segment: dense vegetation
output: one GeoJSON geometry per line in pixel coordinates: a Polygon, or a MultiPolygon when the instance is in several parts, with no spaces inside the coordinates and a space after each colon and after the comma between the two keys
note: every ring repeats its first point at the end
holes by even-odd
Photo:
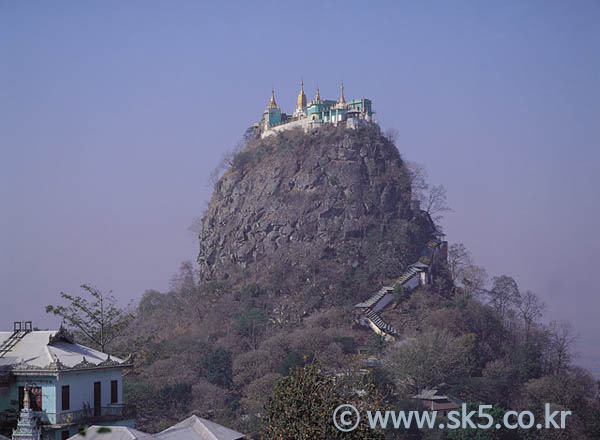
{"type": "Polygon", "coordinates": [[[410,214],[407,201],[421,191],[427,208],[445,209],[439,186],[428,193],[419,173],[409,170],[389,141],[373,128],[351,133],[333,129],[317,134],[288,133],[262,142],[253,139],[250,146],[229,158],[226,175],[215,184],[216,194],[203,221],[203,258],[198,266],[185,262],[166,293],[149,290],[142,297],[124,336],[111,346],[116,354],[136,353],[136,367],[125,379],[125,398],[138,406],[137,428],[156,432],[193,413],[257,437],[269,438],[337,438],[317,412],[345,396],[339,376],[352,380],[362,378],[367,365],[375,399],[382,408],[420,408],[411,397],[425,388],[434,388],[469,402],[492,404],[500,416],[507,409],[529,409],[538,416],[545,402],[574,412],[565,431],[521,432],[494,430],[479,433],[411,430],[380,433],[357,432],[355,438],[484,438],[563,438],[600,439],[600,409],[596,382],[588,373],[572,365],[574,334],[567,322],[542,323],[543,303],[532,292],[522,292],[512,278],[503,275],[488,280],[484,269],[475,265],[464,245],[451,245],[448,262],[437,268],[438,277],[432,285],[409,292],[397,288],[394,305],[384,315],[401,333],[398,341],[387,342],[357,325],[352,304],[367,297],[412,262],[429,231],[410,214]],[[249,241],[266,238],[272,229],[252,231],[261,205],[248,208],[247,201],[275,203],[271,221],[285,231],[285,216],[297,209],[299,218],[324,197],[334,197],[341,208],[322,220],[329,230],[309,231],[279,245],[270,251],[259,243],[252,252],[253,260],[237,259],[232,256],[249,241]],[[315,415],[314,425],[277,418],[275,408],[283,408],[315,415]],[[239,224],[225,225],[231,215],[223,215],[224,206],[237,197],[241,199],[239,224]],[[344,184],[344,175],[335,175],[335,166],[358,161],[356,180],[344,184]],[[270,183],[264,180],[270,169],[286,170],[286,160],[294,174],[270,183]],[[352,220],[352,234],[337,234],[343,222],[335,217],[352,220]],[[305,187],[298,186],[306,161],[312,163],[305,187]],[[326,148],[338,148],[330,160],[321,160],[326,148]],[[206,243],[220,246],[218,259],[206,243]],[[255,195],[270,184],[265,200],[255,195]],[[306,406],[293,397],[305,393],[306,406]],[[315,253],[310,250],[321,246],[324,233],[328,242],[315,253]],[[364,188],[350,191],[361,180],[364,188]],[[232,181],[248,191],[233,189],[232,181]],[[230,236],[229,245],[219,234],[230,236]],[[386,179],[396,182],[386,187],[386,179]]]}

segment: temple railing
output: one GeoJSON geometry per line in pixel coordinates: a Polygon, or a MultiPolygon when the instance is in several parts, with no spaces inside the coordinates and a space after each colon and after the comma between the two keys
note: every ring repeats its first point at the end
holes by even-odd
{"type": "Polygon", "coordinates": [[[90,424],[132,419],[135,417],[135,405],[112,405],[112,406],[93,408],[88,408],[72,411],[65,411],[58,413],[36,412],[35,416],[39,419],[41,424],[50,425],[90,424]]]}

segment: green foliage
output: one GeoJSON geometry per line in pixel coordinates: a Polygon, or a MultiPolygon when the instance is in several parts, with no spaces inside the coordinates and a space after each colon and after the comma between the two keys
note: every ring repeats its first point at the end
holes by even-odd
{"type": "Polygon", "coordinates": [[[255,298],[259,297],[263,292],[262,288],[257,284],[256,285],[255,283],[244,286],[241,291],[241,295],[242,299],[255,298]]]}
{"type": "Polygon", "coordinates": [[[135,378],[124,381],[124,395],[128,403],[134,404],[138,408],[136,420],[137,424],[144,426],[146,430],[155,432],[164,429],[172,424],[185,418],[188,414],[193,395],[191,383],[180,383],[172,385],[166,385],[157,389],[156,387],[147,382],[135,378]]]}
{"type": "Polygon", "coordinates": [[[338,343],[341,347],[344,354],[352,354],[356,353],[357,349],[357,344],[355,338],[351,337],[341,336],[343,337],[338,337],[334,338],[334,342],[338,343]]]}
{"type": "Polygon", "coordinates": [[[268,317],[264,310],[254,307],[250,307],[250,308],[243,310],[238,316],[235,323],[235,327],[239,334],[248,339],[251,348],[257,348],[259,337],[263,334],[267,327],[268,323],[268,317]]]}
{"type": "Polygon", "coordinates": [[[232,365],[231,354],[222,348],[219,347],[213,350],[209,350],[200,360],[200,364],[202,371],[202,376],[210,382],[218,386],[226,388],[230,387],[232,383],[232,365]]]}
{"type": "Polygon", "coordinates": [[[266,327],[268,321],[268,317],[263,309],[256,308],[250,308],[245,310],[237,317],[236,328],[240,334],[247,337],[251,337],[257,333],[262,333],[266,327]]]}
{"type": "MultiPolygon", "coordinates": [[[[12,436],[12,430],[17,427],[18,415],[16,409],[12,408],[9,408],[0,412],[0,434],[8,437],[12,436]]],[[[12,403],[16,406],[17,402],[16,401],[12,403]]]]}
{"type": "Polygon", "coordinates": [[[514,361],[518,368],[519,377],[522,382],[541,377],[543,371],[542,358],[543,354],[540,346],[532,342],[525,342],[525,343],[518,345],[514,353],[514,361]]]}
{"type": "Polygon", "coordinates": [[[408,393],[417,393],[422,389],[435,387],[442,383],[447,382],[450,378],[463,376],[468,370],[468,363],[466,356],[468,349],[459,338],[454,337],[446,331],[431,330],[390,350],[384,361],[385,367],[395,379],[398,388],[408,393]]]}
{"type": "Polygon", "coordinates": [[[388,343],[382,335],[375,334],[371,334],[368,340],[368,342],[365,348],[366,353],[370,355],[377,355],[383,352],[383,350],[387,347],[388,343]]]}
{"type": "MultiPolygon", "coordinates": [[[[383,433],[371,429],[364,422],[366,415],[355,431],[345,433],[340,431],[333,425],[333,412],[342,403],[352,403],[348,394],[343,396],[336,388],[334,380],[323,374],[317,362],[313,362],[302,368],[297,368],[293,374],[280,380],[276,386],[273,395],[265,406],[265,414],[263,426],[263,438],[269,439],[292,440],[337,439],[383,439],[383,433]]],[[[364,416],[366,398],[360,403],[354,403],[364,416]]]]}
{"type": "MultiPolygon", "coordinates": [[[[515,440],[519,439],[519,435],[515,430],[511,430],[504,428],[496,429],[496,424],[502,425],[504,416],[506,410],[499,407],[494,407],[482,412],[489,414],[493,420],[492,426],[488,429],[470,428],[449,429],[447,432],[447,439],[452,440],[515,440]]],[[[472,420],[475,424],[479,423],[485,425],[489,423],[487,419],[483,418],[480,419],[476,418],[479,407],[482,403],[477,403],[469,402],[467,405],[467,412],[475,411],[476,413],[472,420]]]]}
{"type": "Polygon", "coordinates": [[[282,376],[286,376],[294,372],[297,367],[302,367],[309,363],[314,362],[314,355],[311,353],[306,353],[299,351],[291,351],[285,355],[280,364],[278,371],[282,376]]]}
{"type": "MultiPolygon", "coordinates": [[[[113,431],[110,427],[100,426],[102,427],[97,427],[96,432],[96,433],[101,434],[109,434],[113,431]]],[[[91,427],[87,426],[86,426],[79,430],[78,434],[83,437],[86,437],[91,427]]]]}
{"type": "Polygon", "coordinates": [[[399,303],[405,301],[409,296],[409,292],[400,284],[396,284],[394,287],[393,295],[394,299],[394,301],[399,303]]]}
{"type": "Polygon", "coordinates": [[[46,313],[51,313],[62,318],[63,322],[76,331],[87,345],[98,347],[104,353],[108,347],[118,336],[122,335],[132,318],[132,315],[117,307],[115,297],[110,294],[104,294],[100,290],[84,284],[80,287],[92,298],[88,299],[79,296],[74,296],[61,292],[60,297],[69,303],[65,306],[60,305],[56,306],[46,305],[46,313]]]}

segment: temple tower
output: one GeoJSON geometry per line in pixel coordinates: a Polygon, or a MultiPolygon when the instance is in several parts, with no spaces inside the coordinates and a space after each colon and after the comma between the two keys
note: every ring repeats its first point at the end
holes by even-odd
{"type": "Polygon", "coordinates": [[[272,91],[270,101],[268,105],[263,114],[263,118],[264,128],[267,129],[272,126],[280,124],[282,120],[281,109],[277,105],[275,101],[274,92],[274,88],[272,91]]]}
{"type": "Polygon", "coordinates": [[[24,394],[23,409],[21,410],[17,428],[13,431],[12,440],[40,440],[41,432],[30,406],[29,387],[25,387],[24,394]]]}
{"type": "Polygon", "coordinates": [[[301,86],[300,91],[297,98],[297,105],[295,109],[293,114],[295,117],[299,117],[306,116],[307,100],[307,98],[303,89],[303,80],[301,80],[301,86]]]}

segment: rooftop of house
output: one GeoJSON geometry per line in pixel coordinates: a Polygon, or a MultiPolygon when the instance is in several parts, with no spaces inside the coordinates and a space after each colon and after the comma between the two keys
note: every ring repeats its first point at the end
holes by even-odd
{"type": "Polygon", "coordinates": [[[89,427],[85,435],[78,434],[69,438],[69,440],[101,440],[105,439],[118,440],[138,440],[161,439],[192,440],[239,440],[245,438],[244,434],[240,433],[208,420],[193,415],[188,418],[165,430],[159,433],[152,435],[131,428],[121,427],[107,427],[93,426],[89,427]],[[110,428],[110,432],[105,432],[106,428],[110,428]]]}
{"type": "Polygon", "coordinates": [[[195,440],[236,440],[244,438],[245,435],[205,419],[193,415],[177,424],[159,433],[154,435],[154,438],[160,439],[195,440]]]}
{"type": "Polygon", "coordinates": [[[126,362],[118,358],[113,357],[94,349],[75,343],[64,329],[49,331],[0,332],[0,369],[48,369],[104,367],[114,366],[126,362]]]}
{"type": "Polygon", "coordinates": [[[122,426],[107,427],[103,426],[91,425],[84,433],[80,433],[69,438],[69,440],[137,440],[148,440],[153,438],[151,435],[128,427],[122,426]],[[106,431],[110,428],[110,432],[106,431]]]}

